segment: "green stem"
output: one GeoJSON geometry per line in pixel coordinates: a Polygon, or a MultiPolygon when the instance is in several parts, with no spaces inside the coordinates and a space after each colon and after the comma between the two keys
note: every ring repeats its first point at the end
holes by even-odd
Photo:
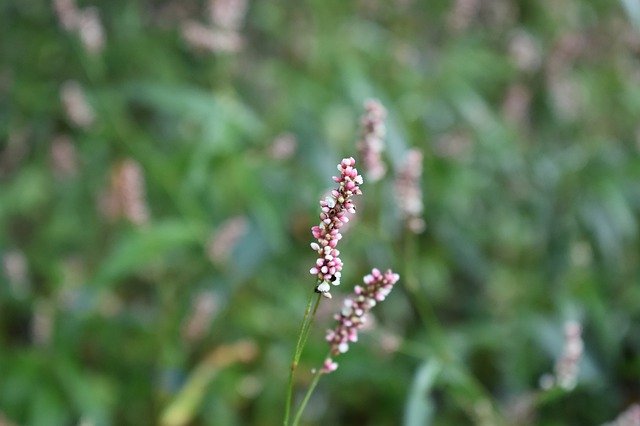
{"type": "Polygon", "coordinates": [[[425,327],[431,334],[430,339],[438,350],[440,350],[440,355],[448,358],[442,349],[446,347],[444,340],[444,335],[442,327],[432,306],[420,288],[420,282],[415,270],[415,264],[413,260],[417,258],[417,243],[416,236],[412,233],[406,232],[404,238],[404,254],[405,262],[403,279],[405,283],[405,287],[411,294],[411,300],[419,316],[425,327]]]}
{"type": "Polygon", "coordinates": [[[311,293],[307,301],[305,312],[299,331],[295,350],[293,355],[289,373],[285,407],[284,426],[288,426],[291,411],[294,377],[300,357],[307,340],[311,326],[318,308],[321,294],[317,298],[312,312],[311,308],[313,301],[313,293],[311,293]]]}
{"type": "Polygon", "coordinates": [[[293,421],[292,426],[297,426],[309,400],[319,381],[323,373],[322,369],[318,369],[315,374],[311,383],[301,403],[301,404],[296,413],[293,421]]]}
{"type": "Polygon", "coordinates": [[[304,332],[304,336],[302,340],[302,344],[300,350],[300,354],[298,354],[298,359],[301,355],[301,353],[303,349],[306,345],[307,340],[310,334],[310,331],[314,321],[320,302],[322,295],[318,294],[314,307],[308,322],[307,325],[306,329],[304,332]]]}

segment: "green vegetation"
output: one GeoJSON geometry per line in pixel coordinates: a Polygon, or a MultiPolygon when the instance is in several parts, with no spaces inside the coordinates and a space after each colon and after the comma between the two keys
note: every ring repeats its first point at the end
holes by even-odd
{"type": "Polygon", "coordinates": [[[365,180],[355,216],[341,240],[342,283],[321,303],[297,372],[295,397],[298,403],[329,349],[324,335],[343,299],[372,267],[392,268],[402,276],[391,296],[374,310],[375,324],[340,358],[338,371],[322,378],[305,412],[303,424],[384,425],[595,425],[611,421],[640,398],[640,10],[633,0],[441,1],[394,0],[250,1],[244,14],[241,1],[217,1],[212,14],[203,0],[66,2],[4,0],[0,5],[0,407],[1,425],[282,425],[290,362],[305,304],[316,283],[309,271],[317,256],[310,247],[323,196],[342,157],[356,157],[364,100],[378,98],[387,110],[386,177],[375,183],[365,180]],[[399,211],[394,180],[412,147],[423,153],[424,232],[416,234],[405,228],[399,211]],[[569,320],[581,323],[584,344],[575,389],[541,389],[540,378],[551,373],[565,350],[564,327],[569,320]]]}

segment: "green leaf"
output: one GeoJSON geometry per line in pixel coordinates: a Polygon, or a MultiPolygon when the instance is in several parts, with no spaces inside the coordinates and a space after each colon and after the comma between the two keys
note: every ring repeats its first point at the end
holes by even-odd
{"type": "Polygon", "coordinates": [[[404,426],[429,426],[432,422],[435,409],[430,393],[435,383],[441,368],[438,361],[433,359],[423,363],[416,372],[412,386],[409,392],[404,414],[404,426]]]}

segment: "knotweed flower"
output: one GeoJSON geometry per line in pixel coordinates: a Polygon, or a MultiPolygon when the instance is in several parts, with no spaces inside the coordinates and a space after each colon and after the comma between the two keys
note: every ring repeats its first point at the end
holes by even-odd
{"type": "Polygon", "coordinates": [[[77,32],[86,51],[91,54],[99,54],[104,49],[105,43],[105,36],[98,9],[94,7],[89,7],[82,10],[79,10],[74,0],[53,0],[54,8],[61,26],[68,32],[77,32]]]}
{"type": "Polygon", "coordinates": [[[98,9],[94,7],[87,7],[80,12],[77,23],[79,36],[86,51],[91,54],[98,54],[103,51],[106,43],[104,29],[100,17],[98,9]]]}
{"type": "Polygon", "coordinates": [[[51,164],[53,173],[57,178],[62,179],[73,176],[77,173],[78,167],[77,151],[71,139],[66,135],[59,135],[53,139],[50,151],[51,164]]]}
{"type": "Polygon", "coordinates": [[[317,276],[318,280],[316,291],[326,297],[331,298],[330,289],[330,284],[339,285],[342,267],[342,262],[339,257],[340,253],[336,248],[338,241],[343,237],[339,229],[349,221],[347,213],[355,213],[355,207],[351,199],[352,195],[358,195],[362,193],[359,187],[363,182],[363,178],[354,167],[356,161],[352,158],[344,158],[337,167],[341,175],[332,177],[340,186],[331,191],[330,195],[320,201],[321,211],[319,225],[312,227],[312,233],[318,242],[311,243],[311,248],[317,252],[319,256],[314,267],[310,268],[310,273],[317,276]]]}
{"type": "Polygon", "coordinates": [[[113,220],[120,218],[124,218],[136,225],[142,225],[148,222],[149,218],[149,211],[146,198],[145,182],[143,170],[139,163],[132,159],[126,159],[112,168],[110,186],[106,192],[102,194],[99,200],[99,206],[101,211],[108,219],[113,220]]]}
{"type": "Polygon", "coordinates": [[[384,149],[384,144],[383,140],[386,133],[385,123],[386,111],[380,102],[376,100],[369,100],[365,102],[365,113],[362,118],[362,138],[358,143],[358,148],[368,179],[375,182],[381,179],[386,174],[386,167],[381,159],[381,154],[384,149]]]}
{"type": "Polygon", "coordinates": [[[565,342],[562,356],[555,365],[556,384],[562,388],[567,390],[571,390],[576,386],[577,378],[579,371],[579,364],[583,351],[583,341],[581,336],[582,328],[578,322],[574,321],[570,321],[565,324],[565,342]]]}
{"type": "Polygon", "coordinates": [[[272,158],[276,160],[287,160],[291,158],[295,153],[298,144],[295,136],[291,133],[286,132],[276,136],[272,143],[268,148],[268,155],[272,158]]]}
{"type": "Polygon", "coordinates": [[[209,4],[210,20],[215,26],[226,30],[235,31],[239,30],[244,21],[248,6],[247,0],[210,0],[209,4]]]}
{"type": "MultiPolygon", "coordinates": [[[[355,286],[353,295],[344,301],[342,310],[334,316],[338,323],[334,330],[328,330],[326,338],[330,345],[330,355],[335,356],[347,352],[349,348],[349,343],[356,342],[358,338],[358,330],[362,328],[366,321],[367,313],[379,302],[384,301],[386,297],[399,279],[399,275],[389,269],[383,273],[375,267],[370,274],[363,278],[364,286],[355,286]]],[[[330,356],[323,363],[322,372],[329,373],[336,370],[338,366],[330,356]]]]}
{"type": "Polygon", "coordinates": [[[249,229],[249,222],[247,218],[243,216],[235,216],[223,222],[215,231],[209,240],[207,247],[207,252],[210,260],[217,265],[223,265],[231,258],[233,250],[241,238],[246,234],[249,229]]]}
{"type": "Polygon", "coordinates": [[[421,152],[416,149],[412,149],[407,153],[404,164],[396,178],[395,187],[397,201],[400,212],[408,228],[415,233],[421,233],[424,229],[424,221],[422,218],[423,207],[422,192],[420,185],[420,180],[422,173],[422,163],[423,157],[421,152]]]}
{"type": "Polygon", "coordinates": [[[67,31],[72,31],[76,29],[79,15],[79,11],[74,0],[53,0],[53,6],[61,26],[67,31]]]}
{"type": "Polygon", "coordinates": [[[636,426],[640,425],[640,404],[635,403],[631,405],[628,409],[621,413],[614,421],[603,424],[603,426],[636,426]]]}
{"type": "Polygon", "coordinates": [[[555,375],[547,374],[543,375],[540,381],[542,389],[548,389],[557,386],[565,390],[569,391],[575,388],[579,371],[579,364],[582,357],[584,345],[581,335],[582,333],[582,326],[576,321],[570,321],[565,324],[564,328],[565,338],[563,351],[561,357],[557,360],[554,370],[555,375]]]}
{"type": "Polygon", "coordinates": [[[243,47],[244,41],[242,37],[239,33],[220,30],[211,28],[207,26],[194,21],[187,21],[182,24],[181,30],[183,39],[192,47],[198,50],[207,51],[217,53],[232,53],[240,51],[243,47]]]}
{"type": "Polygon", "coordinates": [[[72,124],[78,127],[85,129],[89,128],[95,122],[95,114],[93,109],[88,102],[83,88],[77,81],[69,80],[61,86],[60,94],[61,100],[67,116],[72,124]]]}
{"type": "Polygon", "coordinates": [[[201,339],[208,331],[211,325],[213,318],[219,310],[220,304],[217,296],[212,291],[205,291],[198,294],[192,303],[190,315],[183,324],[182,331],[183,338],[189,342],[195,342],[201,339]]]}

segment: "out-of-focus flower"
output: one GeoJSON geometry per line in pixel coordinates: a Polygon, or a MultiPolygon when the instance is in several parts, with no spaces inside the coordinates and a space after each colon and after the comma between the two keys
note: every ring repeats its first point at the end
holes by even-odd
{"type": "Polygon", "coordinates": [[[581,92],[579,84],[575,81],[567,76],[562,77],[558,76],[548,81],[552,104],[558,116],[566,120],[575,120],[579,115],[583,106],[583,96],[581,92]]]}
{"type": "Polygon", "coordinates": [[[237,392],[243,397],[248,399],[252,399],[259,395],[264,387],[264,383],[263,379],[253,374],[248,374],[238,381],[236,388],[237,392]]]}
{"type": "Polygon", "coordinates": [[[166,30],[175,29],[176,25],[189,19],[202,15],[200,2],[180,0],[168,0],[161,3],[154,3],[152,7],[151,13],[153,21],[158,27],[166,30]]]}
{"type": "Polygon", "coordinates": [[[365,101],[365,112],[361,120],[362,130],[362,137],[357,146],[368,179],[374,182],[379,180],[386,174],[386,167],[382,161],[381,154],[384,149],[384,139],[386,131],[385,125],[386,111],[380,102],[374,99],[365,101]]]}
{"type": "Polygon", "coordinates": [[[79,18],[79,11],[76,4],[74,0],[53,0],[53,6],[61,26],[67,31],[72,31],[76,29],[79,18]]]}
{"type": "Polygon", "coordinates": [[[367,319],[368,312],[378,303],[383,302],[399,279],[399,275],[389,269],[384,274],[374,267],[371,273],[363,278],[364,286],[355,286],[353,295],[344,300],[342,310],[334,316],[338,323],[334,329],[327,331],[326,339],[330,346],[330,357],[324,361],[322,370],[325,374],[336,370],[338,365],[331,357],[347,352],[350,344],[358,340],[358,330],[362,329],[367,319]]]}
{"type": "Polygon", "coordinates": [[[279,160],[285,160],[291,158],[294,154],[296,150],[297,146],[297,142],[295,137],[292,133],[283,133],[277,136],[269,147],[268,152],[269,156],[274,159],[279,160]]]}
{"type": "Polygon", "coordinates": [[[471,137],[464,131],[459,130],[457,131],[452,131],[444,134],[437,138],[434,144],[434,153],[441,157],[450,158],[461,160],[468,156],[469,152],[471,151],[472,143],[471,137]]]}
{"type": "Polygon", "coordinates": [[[561,36],[553,49],[549,55],[545,68],[547,89],[550,94],[551,101],[557,115],[566,120],[573,120],[580,114],[584,101],[579,84],[572,78],[571,71],[574,62],[586,52],[589,45],[589,42],[584,34],[578,33],[568,33],[561,36]]]}
{"type": "Polygon", "coordinates": [[[144,175],[141,166],[134,160],[130,159],[126,159],[112,168],[110,186],[108,190],[100,199],[100,209],[106,217],[112,220],[119,218],[124,218],[137,225],[145,224],[149,218],[148,205],[147,207],[144,175]]]}
{"type": "Polygon", "coordinates": [[[17,424],[8,419],[3,412],[0,411],[0,426],[16,426],[17,424]]]}
{"type": "Polygon", "coordinates": [[[363,184],[363,178],[354,167],[356,161],[352,158],[344,158],[337,167],[341,175],[332,178],[339,184],[338,188],[332,190],[330,195],[320,201],[321,211],[319,225],[312,227],[312,233],[317,242],[311,243],[311,248],[317,252],[319,256],[314,267],[309,270],[311,274],[317,276],[318,281],[316,291],[326,297],[331,298],[330,290],[332,285],[339,285],[341,276],[342,264],[337,247],[338,241],[343,237],[339,229],[349,221],[347,213],[355,214],[355,206],[350,197],[362,194],[359,185],[363,184]]]}
{"type": "Polygon", "coordinates": [[[579,369],[579,365],[582,355],[584,346],[583,341],[581,336],[582,332],[582,327],[577,321],[570,321],[565,324],[565,344],[562,356],[556,364],[555,371],[556,381],[557,385],[567,390],[571,390],[576,386],[579,369]]]}
{"type": "Polygon", "coordinates": [[[51,157],[51,164],[54,175],[59,179],[63,179],[74,176],[77,172],[78,166],[77,153],[74,145],[70,138],[66,135],[59,135],[53,140],[50,153],[51,157]]]}
{"type": "Polygon", "coordinates": [[[54,312],[53,306],[47,302],[41,301],[34,305],[34,310],[31,325],[31,334],[33,343],[38,346],[47,346],[51,340],[53,328],[54,312]]]}
{"type": "Polygon", "coordinates": [[[529,116],[529,111],[532,95],[528,87],[522,84],[512,84],[508,89],[502,104],[502,109],[505,120],[518,126],[524,127],[527,124],[529,116]]]}
{"type": "Polygon", "coordinates": [[[561,357],[557,360],[554,370],[554,375],[546,374],[541,377],[540,386],[544,389],[549,389],[556,386],[568,391],[572,390],[576,387],[579,370],[579,364],[582,357],[584,345],[581,335],[582,333],[582,326],[576,321],[569,321],[565,323],[564,330],[565,338],[563,351],[561,357]]]}
{"type": "Polygon", "coordinates": [[[233,249],[239,240],[247,233],[249,226],[248,220],[243,216],[236,216],[226,220],[220,225],[209,240],[207,249],[209,258],[212,262],[220,265],[226,263],[230,257],[233,249]]]}
{"type": "Polygon", "coordinates": [[[449,29],[455,33],[464,32],[476,18],[478,14],[481,5],[479,0],[455,0],[453,7],[450,11],[447,18],[447,22],[449,29]]]}
{"type": "Polygon", "coordinates": [[[182,335],[187,341],[194,342],[200,340],[208,331],[210,327],[212,319],[215,315],[219,308],[217,299],[214,293],[209,291],[205,291],[197,295],[192,304],[192,308],[189,316],[183,325],[182,330],[182,335]]]}
{"type": "Polygon", "coordinates": [[[504,415],[506,422],[510,425],[527,426],[536,424],[536,414],[535,410],[536,406],[536,393],[532,392],[528,392],[514,397],[507,401],[506,405],[504,408],[504,415]]]}
{"type": "Polygon", "coordinates": [[[614,421],[603,424],[603,426],[640,426],[640,404],[635,403],[629,407],[617,417],[614,421]]]}
{"type": "Polygon", "coordinates": [[[534,38],[528,33],[524,31],[518,31],[510,39],[508,47],[510,57],[516,67],[521,71],[530,72],[536,71],[541,66],[542,57],[539,46],[534,38]]]}
{"type": "Polygon", "coordinates": [[[104,50],[105,44],[105,36],[98,9],[94,7],[91,7],[81,10],[78,19],[77,29],[82,43],[86,51],[91,54],[99,54],[104,50]]]}
{"type": "Polygon", "coordinates": [[[236,31],[240,29],[243,23],[247,10],[248,4],[247,0],[210,0],[209,4],[210,20],[215,26],[228,31],[236,31]]]}
{"type": "Polygon", "coordinates": [[[207,26],[194,21],[187,21],[182,24],[181,30],[183,39],[191,46],[197,49],[212,52],[237,52],[241,50],[244,44],[244,40],[240,34],[236,32],[213,29],[207,26]]]}
{"type": "Polygon", "coordinates": [[[62,28],[69,32],[77,32],[86,51],[91,54],[100,54],[104,49],[105,43],[105,36],[98,9],[94,7],[90,7],[80,10],[77,6],[74,0],[53,0],[54,9],[62,28]]]}
{"type": "Polygon", "coordinates": [[[95,115],[93,110],[86,98],[85,93],[82,87],[77,81],[69,80],[62,85],[60,94],[62,103],[68,118],[75,126],[85,129],[89,128],[95,122],[95,115]]]}
{"type": "Polygon", "coordinates": [[[422,153],[416,149],[412,149],[407,154],[403,165],[397,175],[395,183],[395,194],[400,213],[408,229],[415,233],[419,233],[423,231],[426,226],[422,217],[423,207],[422,190],[420,185],[420,181],[422,173],[422,153]]]}
{"type": "Polygon", "coordinates": [[[26,296],[30,289],[28,274],[28,267],[27,260],[22,251],[14,250],[5,253],[2,257],[2,264],[4,271],[4,273],[15,296],[19,298],[26,296]]]}
{"type": "Polygon", "coordinates": [[[380,337],[380,348],[383,354],[387,355],[395,353],[400,347],[402,343],[402,338],[397,334],[388,331],[384,331],[380,337]]]}

